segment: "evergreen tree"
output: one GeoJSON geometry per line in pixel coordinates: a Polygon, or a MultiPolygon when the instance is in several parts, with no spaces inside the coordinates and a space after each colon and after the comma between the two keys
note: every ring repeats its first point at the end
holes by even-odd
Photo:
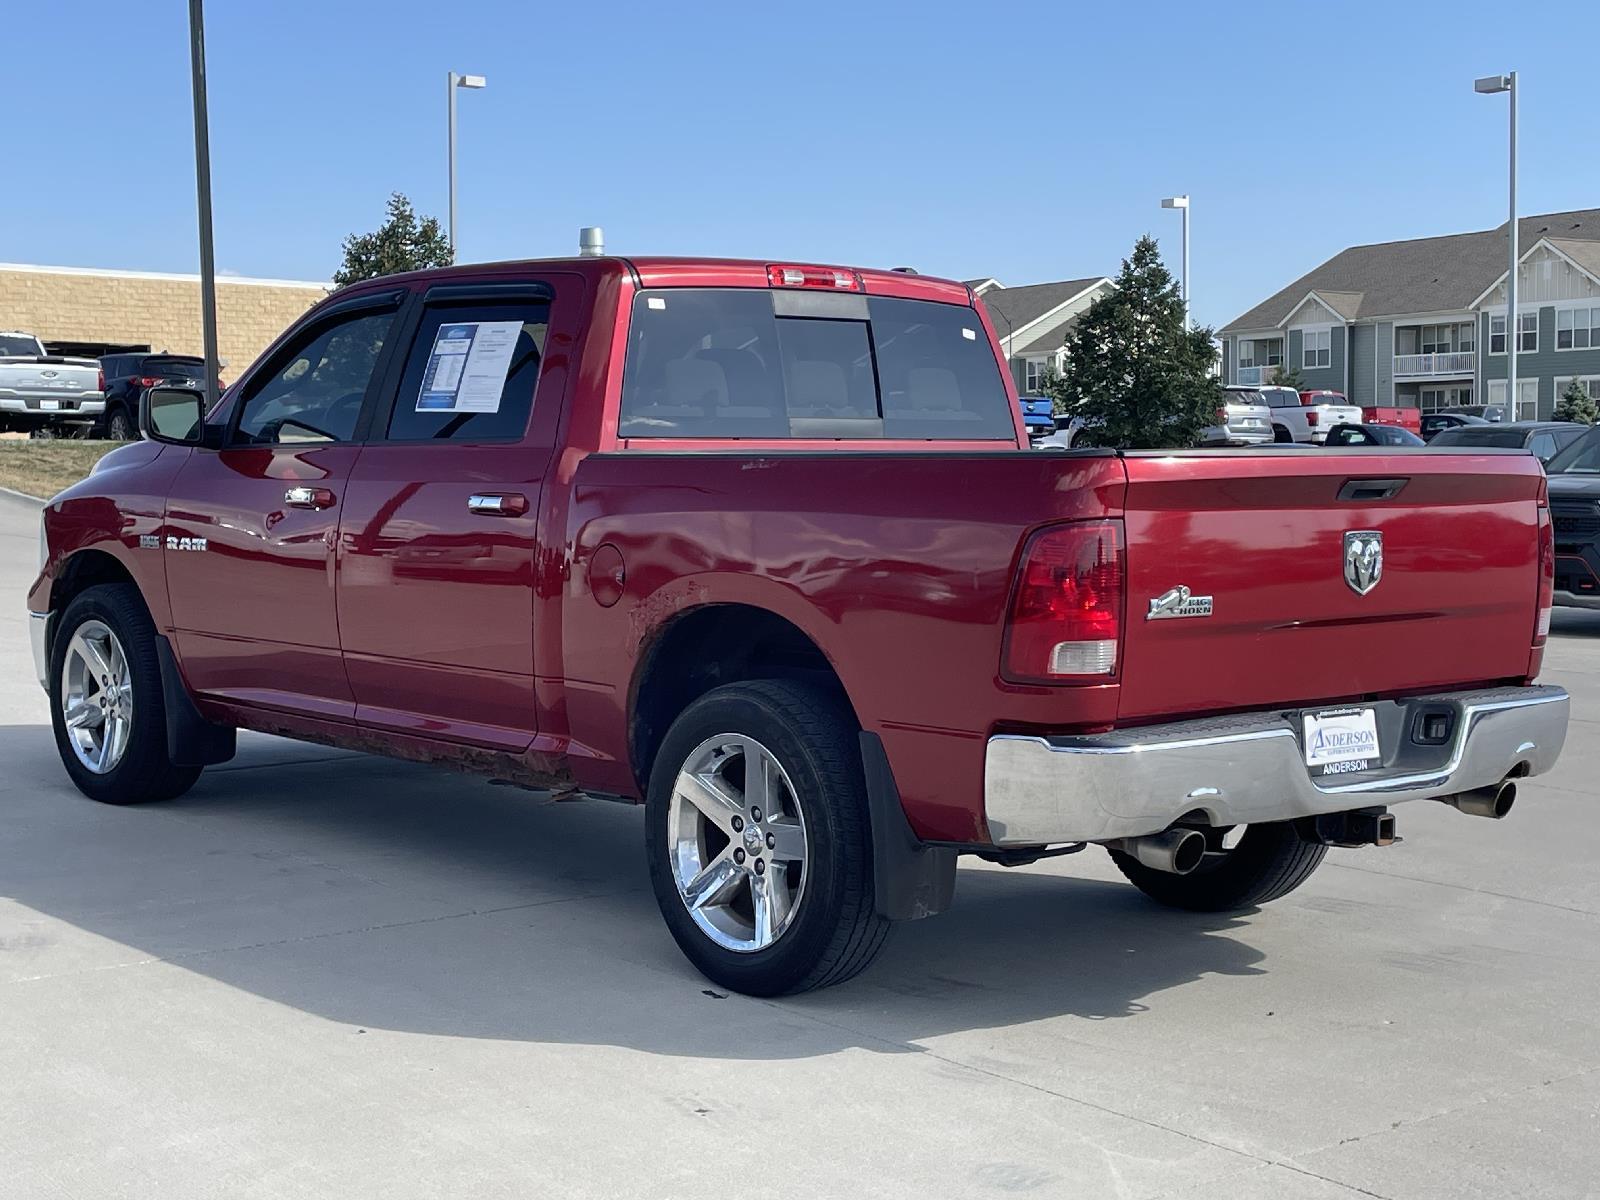
{"type": "Polygon", "coordinates": [[[1068,335],[1065,370],[1049,384],[1057,409],[1080,417],[1085,425],[1076,444],[1136,449],[1194,446],[1202,429],[1216,423],[1216,412],[1224,401],[1219,381],[1211,374],[1215,359],[1211,329],[1187,329],[1180,289],[1162,263],[1154,239],[1147,235],[1138,240],[1129,259],[1124,260],[1115,288],[1092,304],[1068,335]]]}
{"type": "Polygon", "coordinates": [[[1298,367],[1279,364],[1267,381],[1268,385],[1289,387],[1297,391],[1302,391],[1307,389],[1306,381],[1298,367]]]}
{"type": "Polygon", "coordinates": [[[348,236],[343,243],[344,261],[332,280],[340,288],[358,281],[412,270],[450,265],[452,258],[451,248],[437,218],[429,216],[419,221],[407,197],[396,191],[387,202],[387,220],[373,233],[348,236]]]}
{"type": "Polygon", "coordinates": [[[1600,414],[1600,406],[1578,378],[1573,378],[1558,400],[1554,410],[1554,419],[1590,425],[1594,425],[1600,414]]]}

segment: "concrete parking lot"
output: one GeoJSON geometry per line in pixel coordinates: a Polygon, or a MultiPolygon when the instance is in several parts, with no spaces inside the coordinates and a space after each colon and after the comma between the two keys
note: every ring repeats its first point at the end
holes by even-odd
{"type": "Polygon", "coordinates": [[[1600,1196],[1600,614],[1558,612],[1545,677],[1574,693],[1574,721],[1560,768],[1527,786],[1507,822],[1468,819],[1438,804],[1400,807],[1401,846],[1338,852],[1299,893],[1242,917],[1194,917],[1158,910],[1122,881],[1099,850],[1011,872],[977,863],[962,870],[952,913],[899,929],[871,972],[835,990],[774,1003],[718,994],[687,966],[664,931],[647,886],[639,811],[598,803],[548,804],[525,792],[420,767],[254,736],[179,802],[129,810],[93,805],[69,786],[51,742],[45,699],[33,681],[20,598],[34,568],[37,513],[23,501],[0,502],[0,761],[0,1197],[406,1197],[951,1196],[1431,1198],[1600,1196]]]}

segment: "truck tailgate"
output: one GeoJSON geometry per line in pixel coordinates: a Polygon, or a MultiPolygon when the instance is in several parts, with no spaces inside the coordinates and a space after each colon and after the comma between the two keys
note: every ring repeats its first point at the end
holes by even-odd
{"type": "Polygon", "coordinates": [[[1524,677],[1528,669],[1537,609],[1538,500],[1544,480],[1532,455],[1431,452],[1268,452],[1256,454],[1128,455],[1125,518],[1128,592],[1119,722],[1188,713],[1306,704],[1524,677]],[[1346,533],[1381,533],[1381,575],[1364,595],[1346,579],[1346,533]],[[1165,595],[1170,616],[1151,616],[1151,601],[1165,595]],[[1186,609],[1170,592],[1189,589],[1186,609]]]}

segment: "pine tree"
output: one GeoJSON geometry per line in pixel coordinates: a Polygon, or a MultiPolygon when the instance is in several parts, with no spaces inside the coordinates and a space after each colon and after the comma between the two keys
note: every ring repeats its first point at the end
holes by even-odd
{"type": "Polygon", "coordinates": [[[1600,406],[1578,378],[1573,378],[1558,400],[1554,410],[1554,419],[1590,425],[1594,425],[1600,414],[1600,406]]]}
{"type": "Polygon", "coordinates": [[[1306,390],[1306,382],[1299,368],[1280,364],[1274,370],[1267,383],[1272,386],[1286,386],[1298,391],[1306,390]]]}
{"type": "Polygon", "coordinates": [[[387,219],[376,232],[361,235],[351,234],[343,242],[344,262],[333,278],[335,285],[341,287],[358,281],[406,271],[450,265],[452,258],[449,243],[436,217],[428,216],[419,221],[408,198],[396,191],[387,202],[387,219]]]}
{"type": "Polygon", "coordinates": [[[1162,263],[1155,240],[1147,235],[1138,240],[1129,259],[1124,260],[1114,289],[1094,302],[1068,334],[1065,370],[1049,388],[1059,411],[1070,412],[1085,421],[1078,444],[1134,449],[1187,447],[1195,444],[1202,429],[1213,424],[1224,399],[1219,382],[1211,373],[1216,358],[1210,328],[1187,329],[1180,289],[1162,263]]]}

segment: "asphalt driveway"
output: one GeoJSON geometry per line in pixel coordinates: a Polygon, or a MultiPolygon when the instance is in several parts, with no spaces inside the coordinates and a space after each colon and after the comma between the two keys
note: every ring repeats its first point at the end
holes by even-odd
{"type": "Polygon", "coordinates": [[[1600,614],[1558,612],[1545,678],[1573,691],[1575,720],[1559,770],[1527,785],[1507,822],[1470,819],[1436,804],[1398,808],[1402,846],[1333,853],[1306,888],[1262,910],[1233,918],[1176,915],[1151,906],[1095,851],[1018,870],[964,867],[951,914],[898,929],[876,967],[848,986],[769,1003],[716,993],[678,956],[648,893],[637,810],[592,802],[565,804],[437,770],[253,736],[179,802],[126,810],[94,805],[70,788],[50,740],[45,699],[32,679],[21,598],[35,564],[36,511],[0,496],[0,777],[0,1197],[473,1197],[975,1197],[1480,1198],[1600,1196],[1600,614]]]}

